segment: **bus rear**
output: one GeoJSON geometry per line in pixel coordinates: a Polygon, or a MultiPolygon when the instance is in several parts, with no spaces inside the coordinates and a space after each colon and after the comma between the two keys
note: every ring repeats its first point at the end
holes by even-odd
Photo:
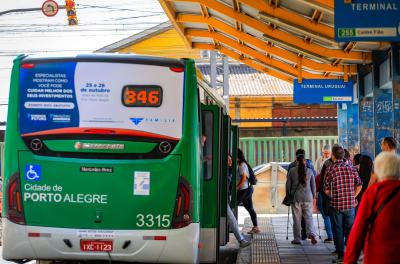
{"type": "Polygon", "coordinates": [[[82,55],[77,57],[49,58],[22,56],[14,61],[6,136],[4,210],[6,218],[4,222],[3,257],[10,260],[34,259],[49,260],[102,260],[185,263],[197,261],[199,227],[196,200],[199,181],[197,173],[191,174],[189,167],[196,167],[185,157],[199,151],[196,144],[188,144],[196,135],[185,135],[186,131],[196,130],[190,127],[193,122],[186,122],[184,111],[185,107],[185,61],[121,55],[82,55]]]}

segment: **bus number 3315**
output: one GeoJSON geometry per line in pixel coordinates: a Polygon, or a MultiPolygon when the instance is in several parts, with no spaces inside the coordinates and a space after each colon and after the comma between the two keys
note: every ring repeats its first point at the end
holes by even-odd
{"type": "Polygon", "coordinates": [[[170,225],[170,215],[156,215],[148,214],[146,215],[142,214],[138,214],[136,217],[136,226],[139,227],[147,226],[148,227],[155,227],[153,226],[160,227],[169,227],[170,225]]]}

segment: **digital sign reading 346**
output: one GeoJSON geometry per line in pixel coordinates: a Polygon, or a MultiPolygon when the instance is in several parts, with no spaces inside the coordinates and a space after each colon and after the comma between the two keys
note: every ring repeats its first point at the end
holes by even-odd
{"type": "Polygon", "coordinates": [[[162,102],[162,87],[155,85],[128,85],[124,86],[122,94],[122,101],[124,106],[131,107],[159,107],[162,102]]]}

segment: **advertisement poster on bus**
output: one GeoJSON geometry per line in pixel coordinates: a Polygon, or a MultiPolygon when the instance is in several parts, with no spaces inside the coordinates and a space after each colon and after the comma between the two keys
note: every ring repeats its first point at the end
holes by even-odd
{"type": "Polygon", "coordinates": [[[54,62],[22,67],[20,78],[20,124],[21,134],[25,134],[63,128],[108,128],[126,130],[135,130],[153,133],[180,139],[182,132],[184,73],[172,72],[168,67],[118,63],[86,62],[54,62]]]}

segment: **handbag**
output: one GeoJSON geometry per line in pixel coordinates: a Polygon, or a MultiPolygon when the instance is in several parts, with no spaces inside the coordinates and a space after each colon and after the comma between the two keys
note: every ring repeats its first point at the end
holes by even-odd
{"type": "Polygon", "coordinates": [[[300,183],[298,183],[296,188],[293,194],[291,192],[285,196],[282,202],[282,204],[287,205],[285,206],[290,206],[293,202],[294,204],[294,196],[297,191],[298,188],[300,183]]]}

